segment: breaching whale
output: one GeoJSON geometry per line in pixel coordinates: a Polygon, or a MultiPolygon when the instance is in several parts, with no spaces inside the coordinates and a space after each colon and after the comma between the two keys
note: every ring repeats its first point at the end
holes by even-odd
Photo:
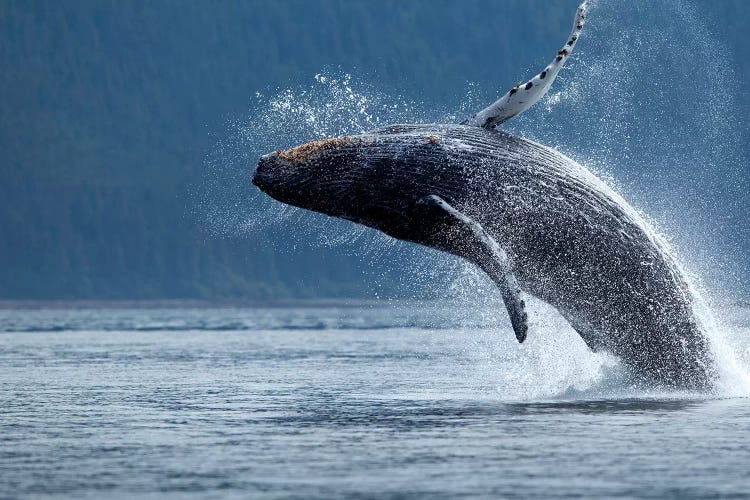
{"type": "Polygon", "coordinates": [[[532,295],[556,307],[592,350],[606,350],[618,356],[641,378],[671,387],[710,388],[717,372],[710,344],[696,311],[696,300],[675,258],[637,212],[623,199],[582,165],[549,147],[497,130],[496,126],[529,108],[546,93],[577,41],[585,22],[585,3],[579,6],[570,38],[547,67],[528,82],[517,85],[496,102],[460,124],[394,125],[359,135],[313,142],[260,157],[252,182],[271,197],[285,203],[375,228],[397,239],[417,243],[464,258],[481,268],[498,286],[518,341],[523,343],[528,331],[525,295],[532,295]]]}

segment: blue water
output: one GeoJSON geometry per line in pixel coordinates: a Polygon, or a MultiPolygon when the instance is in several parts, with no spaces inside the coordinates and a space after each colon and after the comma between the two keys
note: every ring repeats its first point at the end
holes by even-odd
{"type": "MultiPolygon", "coordinates": [[[[718,394],[663,393],[630,384],[616,358],[591,353],[559,317],[541,307],[534,313],[528,343],[518,346],[504,316],[496,311],[427,303],[377,303],[299,307],[0,310],[0,497],[38,498],[43,497],[353,498],[562,497],[747,497],[750,493],[750,400],[739,374],[718,394]]],[[[724,308],[726,346],[743,371],[750,357],[750,307],[738,305],[724,308]]]]}

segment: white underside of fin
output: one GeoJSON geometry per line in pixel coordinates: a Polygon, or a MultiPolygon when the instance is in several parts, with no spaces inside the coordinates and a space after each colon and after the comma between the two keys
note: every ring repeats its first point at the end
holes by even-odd
{"type": "Polygon", "coordinates": [[[565,45],[558,53],[553,61],[540,73],[527,82],[515,86],[501,98],[469,119],[464,122],[464,124],[491,129],[530,108],[546,94],[574,47],[585,23],[586,2],[583,2],[578,8],[572,32],[565,45]]]}

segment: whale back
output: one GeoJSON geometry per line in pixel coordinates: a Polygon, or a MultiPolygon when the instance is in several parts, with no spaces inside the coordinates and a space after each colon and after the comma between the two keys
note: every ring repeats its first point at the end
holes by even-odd
{"type": "MultiPolygon", "coordinates": [[[[519,281],[528,292],[555,306],[593,349],[606,348],[647,372],[659,372],[658,378],[679,385],[701,385],[710,364],[707,342],[694,310],[694,298],[682,270],[667,246],[635,209],[587,169],[554,149],[507,133],[457,125],[395,125],[371,132],[376,139],[373,151],[377,161],[394,162],[398,189],[420,196],[437,194],[481,224],[508,253],[519,281]],[[699,383],[687,384],[689,378],[699,379],[699,383]]],[[[421,243],[418,238],[402,238],[421,243]]]]}

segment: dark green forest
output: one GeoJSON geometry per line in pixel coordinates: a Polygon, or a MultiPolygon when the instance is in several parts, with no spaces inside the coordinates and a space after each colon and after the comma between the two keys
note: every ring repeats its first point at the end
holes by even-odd
{"type": "MultiPolygon", "coordinates": [[[[461,102],[469,82],[475,82],[487,102],[532,71],[544,65],[568,33],[577,0],[512,0],[496,1],[396,0],[112,1],[72,1],[0,0],[0,299],[155,299],[159,298],[260,299],[303,297],[370,297],[374,292],[367,279],[369,262],[350,249],[291,244],[282,227],[268,227],[250,234],[217,236],[193,206],[194,196],[205,176],[207,154],[226,130],[228,116],[246,113],[257,91],[265,93],[308,83],[319,71],[336,70],[361,75],[384,92],[392,91],[415,101],[445,105],[461,102]]],[[[708,2],[704,20],[731,53],[727,55],[738,83],[736,107],[742,153],[747,154],[746,118],[750,107],[746,83],[750,74],[748,30],[750,10],[742,0],[708,2]]],[[[747,214],[750,195],[738,199],[746,180],[726,184],[727,174],[711,177],[710,199],[734,199],[718,208],[728,216],[715,239],[717,247],[737,249],[732,265],[741,287],[748,260],[747,214]]],[[[635,172],[628,187],[649,184],[635,172]]],[[[398,269],[389,279],[398,295],[398,269]]],[[[733,172],[747,172],[745,163],[732,166],[733,172]]],[[[253,163],[247,165],[247,191],[253,163]]]]}

